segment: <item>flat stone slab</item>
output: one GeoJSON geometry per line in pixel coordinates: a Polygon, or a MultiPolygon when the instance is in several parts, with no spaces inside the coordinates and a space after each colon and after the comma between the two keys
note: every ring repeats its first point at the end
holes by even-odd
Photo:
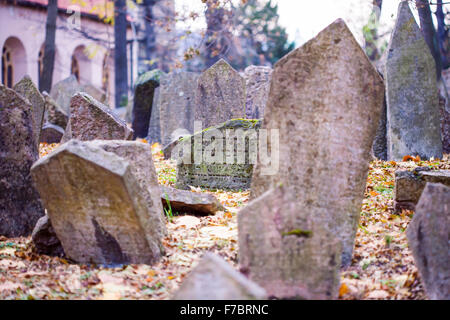
{"type": "Polygon", "coordinates": [[[199,262],[196,268],[193,269],[184,280],[179,289],[174,295],[173,300],[262,300],[266,299],[266,293],[263,289],[245,277],[237,271],[222,258],[211,253],[206,253],[199,262]]]}
{"type": "Polygon", "coordinates": [[[67,256],[78,263],[111,265],[122,264],[152,264],[158,261],[163,253],[162,239],[159,235],[158,226],[152,223],[160,220],[160,214],[153,211],[149,206],[145,193],[134,173],[133,165],[125,159],[88,143],[72,140],[56,149],[50,154],[40,159],[33,165],[31,172],[57,237],[61,242],[67,256]]]}
{"type": "Polygon", "coordinates": [[[250,66],[245,69],[244,74],[244,78],[246,82],[246,119],[262,119],[264,116],[264,112],[266,104],[267,103],[272,75],[272,70],[270,67],[260,66],[250,66]]]}
{"type": "Polygon", "coordinates": [[[450,257],[449,246],[450,224],[450,188],[441,184],[427,183],[416,209],[416,212],[412,220],[409,224],[407,231],[408,244],[413,254],[415,263],[419,270],[424,287],[429,299],[436,300],[450,300],[450,257]]]}
{"type": "Polygon", "coordinates": [[[223,211],[225,210],[221,203],[217,199],[217,198],[210,194],[204,194],[172,188],[171,187],[161,186],[161,198],[164,209],[169,210],[168,202],[170,203],[170,207],[174,215],[179,214],[189,214],[202,216],[213,215],[219,211],[223,211]]]}
{"type": "Polygon", "coordinates": [[[429,168],[418,167],[413,171],[401,170],[395,171],[395,182],[394,205],[394,213],[400,213],[404,209],[414,211],[418,202],[427,183],[440,183],[450,187],[450,170],[444,170],[430,171],[429,168]]]}
{"type": "Polygon", "coordinates": [[[79,92],[72,97],[71,104],[71,109],[69,122],[61,142],[64,143],[71,139],[75,139],[83,141],[100,140],[131,140],[133,136],[133,130],[128,127],[124,121],[117,117],[113,111],[90,96],[85,93],[79,92]]]}
{"type": "Polygon", "coordinates": [[[38,219],[45,214],[38,194],[33,185],[30,175],[30,169],[33,163],[38,159],[39,155],[35,140],[33,121],[33,109],[29,102],[14,91],[0,84],[0,235],[8,237],[30,236],[38,219]]]}
{"type": "Polygon", "coordinates": [[[40,142],[51,143],[60,143],[61,140],[64,134],[64,129],[56,125],[49,123],[45,123],[41,131],[40,142]]]}

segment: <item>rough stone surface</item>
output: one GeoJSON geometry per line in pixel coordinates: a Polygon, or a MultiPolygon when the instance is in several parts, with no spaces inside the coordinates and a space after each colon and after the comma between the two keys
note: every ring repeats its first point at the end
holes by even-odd
{"type": "Polygon", "coordinates": [[[39,91],[28,75],[26,75],[15,85],[13,89],[19,94],[30,102],[32,108],[33,128],[34,140],[37,146],[39,146],[39,141],[44,118],[45,108],[45,102],[44,98],[39,91]]]}
{"type": "Polygon", "coordinates": [[[187,189],[191,186],[202,187],[212,189],[225,189],[229,190],[250,189],[251,181],[254,165],[250,158],[250,151],[257,146],[257,133],[261,125],[261,121],[257,120],[234,119],[217,126],[206,129],[192,136],[183,139],[172,152],[172,158],[177,159],[177,181],[176,185],[178,189],[187,189]],[[230,156],[227,151],[228,137],[234,137],[240,130],[243,132],[243,137],[247,137],[244,143],[242,138],[233,140],[234,163],[227,162],[227,158],[230,156]],[[184,148],[191,148],[191,157],[189,163],[186,163],[181,155],[184,148]],[[244,150],[245,156],[243,163],[239,163],[236,155],[238,150],[244,150]],[[195,156],[196,151],[203,156],[201,162],[197,163],[195,156]],[[219,148],[222,148],[222,156],[219,155],[219,148]],[[205,160],[210,159],[214,158],[214,163],[205,160]]]}
{"type": "Polygon", "coordinates": [[[39,219],[33,231],[32,236],[32,240],[34,245],[34,249],[36,253],[41,254],[60,257],[64,256],[64,250],[55,232],[47,215],[39,219]]]}
{"type": "Polygon", "coordinates": [[[436,76],[435,62],[424,39],[423,35],[413,16],[407,1],[402,1],[399,6],[397,21],[391,38],[386,65],[387,117],[388,156],[389,160],[401,161],[404,156],[408,155],[415,156],[419,155],[423,159],[429,159],[433,157],[441,159],[443,151],[442,146],[440,124],[440,114],[436,76]]]}
{"type": "Polygon", "coordinates": [[[404,209],[414,211],[418,202],[427,183],[440,183],[450,187],[450,170],[429,171],[429,168],[418,167],[413,171],[406,171],[400,170],[395,172],[395,182],[394,205],[394,213],[400,213],[404,209]]]}
{"type": "MultiPolygon", "coordinates": [[[[347,266],[351,261],[352,254],[367,177],[373,142],[379,123],[383,101],[384,89],[383,81],[355,39],[343,20],[339,19],[306,44],[287,55],[276,64],[272,76],[272,83],[262,128],[268,130],[279,129],[279,154],[280,164],[278,172],[272,175],[263,175],[262,166],[258,164],[255,168],[252,184],[251,199],[256,198],[280,183],[294,188],[298,198],[298,211],[323,218],[327,228],[341,239],[343,251],[342,263],[347,266]]],[[[269,154],[275,151],[269,148],[269,154]]]]}
{"type": "Polygon", "coordinates": [[[58,126],[64,129],[66,128],[69,116],[68,115],[59,105],[57,105],[55,101],[45,92],[43,92],[43,96],[45,100],[46,108],[45,106],[46,111],[45,116],[45,122],[47,122],[58,126]]]}
{"type": "Polygon", "coordinates": [[[75,76],[72,75],[67,78],[57,83],[53,86],[51,90],[50,95],[57,105],[61,107],[65,114],[70,115],[70,109],[71,99],[74,94],[81,91],[81,88],[75,76]]]}
{"type": "Polygon", "coordinates": [[[150,121],[154,110],[153,106],[155,90],[160,85],[160,79],[165,73],[157,69],[155,70],[149,71],[141,75],[138,79],[135,86],[133,107],[132,114],[132,127],[134,131],[134,138],[146,138],[148,134],[150,121]]]}
{"type": "Polygon", "coordinates": [[[102,103],[105,103],[106,101],[106,93],[102,90],[96,87],[91,84],[85,84],[80,87],[80,91],[88,94],[98,101],[102,103]]]}
{"type": "Polygon", "coordinates": [[[84,141],[97,140],[131,140],[133,135],[133,130],[128,127],[125,122],[116,116],[109,108],[97,101],[86,93],[79,92],[71,99],[71,111],[68,125],[62,140],[63,144],[71,139],[76,139],[84,141]]]}
{"type": "Polygon", "coordinates": [[[302,210],[297,207],[299,202],[294,190],[290,188],[276,187],[251,202],[238,213],[239,262],[241,271],[266,290],[270,298],[289,299],[336,299],[338,295],[340,276],[339,272],[341,264],[341,245],[339,239],[325,228],[327,222],[325,216],[315,215],[306,210],[302,210]]]}
{"type": "Polygon", "coordinates": [[[179,190],[171,187],[161,186],[161,198],[164,208],[168,210],[169,206],[167,202],[169,201],[173,214],[188,214],[204,216],[209,215],[214,215],[216,212],[225,210],[217,198],[210,194],[203,194],[189,191],[179,190]]]}
{"type": "Polygon", "coordinates": [[[270,67],[258,66],[250,66],[245,69],[244,76],[246,83],[246,119],[260,119],[264,117],[264,112],[268,97],[270,88],[270,84],[272,75],[272,70],[270,67]]]}
{"type": "Polygon", "coordinates": [[[45,214],[41,204],[39,196],[33,185],[30,175],[30,169],[34,161],[38,160],[39,154],[34,139],[33,131],[32,108],[29,102],[12,90],[0,84],[0,235],[8,237],[26,236],[30,235],[38,219],[45,214]]]}
{"type": "Polygon", "coordinates": [[[441,131],[443,148],[443,152],[447,154],[450,153],[450,99],[446,99],[445,97],[440,94],[440,100],[439,98],[440,103],[441,119],[441,131]]]}
{"type": "MultiPolygon", "coordinates": [[[[152,115],[150,121],[148,130],[147,139],[150,143],[161,143],[161,133],[160,116],[159,99],[160,87],[159,87],[155,89],[155,91],[153,100],[152,111],[152,115]]],[[[164,76],[161,77],[164,78],[164,76]]]]}
{"type": "Polygon", "coordinates": [[[414,257],[415,263],[419,271],[428,297],[433,300],[450,300],[450,253],[449,249],[450,229],[450,188],[440,184],[436,184],[428,183],[417,206],[416,212],[408,227],[407,232],[408,243],[414,257]]]}
{"type": "Polygon", "coordinates": [[[240,76],[238,72],[231,67],[225,60],[222,59],[201,74],[199,78],[195,98],[195,121],[202,121],[203,128],[211,127],[232,119],[245,118],[245,82],[244,78],[240,76]]]}
{"type": "Polygon", "coordinates": [[[181,136],[179,135],[193,134],[194,126],[194,107],[195,93],[197,86],[198,74],[190,72],[178,72],[169,74],[161,80],[159,98],[161,132],[161,140],[163,147],[181,136]]]}
{"type": "Polygon", "coordinates": [[[45,123],[41,131],[40,142],[51,143],[59,143],[61,140],[64,134],[64,129],[56,125],[49,123],[45,123]]]}
{"type": "Polygon", "coordinates": [[[132,165],[126,160],[111,152],[107,152],[88,143],[72,140],[36,162],[32,167],[31,172],[57,236],[60,240],[67,256],[79,263],[91,263],[112,265],[117,264],[153,264],[159,260],[164,250],[157,228],[152,224],[155,219],[154,212],[149,208],[145,193],[138,180],[134,175],[132,165]]]}
{"type": "Polygon", "coordinates": [[[185,279],[179,289],[175,294],[173,300],[261,300],[266,299],[266,292],[260,287],[246,278],[220,257],[211,253],[206,253],[199,262],[196,268],[193,269],[185,279]]]}

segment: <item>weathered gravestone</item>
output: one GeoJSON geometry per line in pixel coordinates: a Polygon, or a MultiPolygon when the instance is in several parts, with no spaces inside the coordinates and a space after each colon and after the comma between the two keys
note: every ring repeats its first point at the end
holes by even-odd
{"type": "Polygon", "coordinates": [[[37,146],[34,140],[33,115],[32,106],[22,97],[12,90],[0,84],[0,235],[9,237],[28,236],[32,231],[38,219],[44,215],[39,196],[33,185],[30,175],[30,169],[32,165],[39,157],[37,146]]]}
{"type": "Polygon", "coordinates": [[[199,78],[195,98],[195,121],[202,121],[202,126],[206,128],[211,127],[232,119],[245,118],[245,80],[224,60],[222,59],[201,74],[199,78]]]}
{"type": "MultiPolygon", "coordinates": [[[[159,87],[155,89],[153,100],[152,110],[152,114],[150,120],[147,137],[147,140],[151,143],[161,143],[161,133],[160,116],[159,99],[160,87],[159,87]]],[[[160,77],[164,79],[164,76],[160,77]]]]}
{"type": "Polygon", "coordinates": [[[197,86],[198,74],[190,72],[178,72],[169,74],[161,80],[159,96],[160,121],[161,127],[161,141],[163,146],[167,145],[175,139],[179,138],[179,134],[193,134],[194,126],[194,106],[195,93],[197,86]]]}
{"type": "Polygon", "coordinates": [[[342,262],[345,266],[350,264],[368,172],[371,149],[379,122],[383,100],[384,88],[382,80],[355,39],[343,20],[339,19],[306,44],[287,55],[276,64],[273,72],[271,88],[262,128],[269,130],[279,130],[279,151],[270,145],[271,152],[279,152],[280,165],[277,173],[270,175],[264,175],[264,166],[257,164],[253,176],[251,198],[256,198],[280,183],[293,187],[298,199],[297,203],[299,212],[306,212],[323,220],[327,224],[326,228],[330,230],[341,240],[343,252],[342,262]]]}
{"type": "Polygon", "coordinates": [[[173,297],[174,300],[262,300],[267,298],[266,294],[264,290],[241,274],[220,257],[211,253],[206,253],[199,262],[196,268],[191,271],[173,297]]]}
{"type": "Polygon", "coordinates": [[[59,143],[61,140],[64,134],[64,130],[60,127],[56,125],[49,123],[45,123],[41,131],[40,142],[51,143],[59,143]]]}
{"type": "Polygon", "coordinates": [[[150,122],[154,108],[153,106],[155,90],[159,85],[160,79],[165,73],[159,70],[152,70],[141,75],[138,79],[135,86],[133,107],[132,112],[132,127],[134,131],[134,138],[146,138],[148,134],[150,122]]]}
{"type": "Polygon", "coordinates": [[[69,116],[69,113],[64,110],[49,96],[47,92],[44,91],[42,94],[45,100],[46,107],[45,108],[46,112],[44,118],[46,123],[47,122],[56,125],[64,129],[66,128],[69,116]]]}
{"type": "Polygon", "coordinates": [[[402,1],[399,6],[397,21],[391,37],[386,65],[387,119],[388,158],[391,160],[400,161],[407,155],[414,156],[418,155],[423,159],[442,158],[442,145],[440,127],[440,114],[436,76],[435,62],[424,39],[423,35],[414,18],[407,1],[402,1]]]}
{"type": "Polygon", "coordinates": [[[32,108],[33,128],[34,140],[37,146],[39,146],[39,141],[44,118],[45,108],[45,102],[44,98],[41,94],[38,89],[32,81],[30,77],[26,75],[15,85],[13,89],[19,94],[30,102],[32,108]]]}
{"type": "Polygon", "coordinates": [[[102,103],[106,103],[106,93],[102,90],[96,87],[91,84],[85,84],[80,87],[80,91],[88,94],[98,101],[102,103]]]}
{"type": "Polygon", "coordinates": [[[341,258],[341,244],[331,230],[327,230],[327,221],[323,217],[297,207],[298,201],[294,190],[290,188],[276,187],[250,203],[238,213],[239,262],[241,271],[267,291],[269,297],[284,299],[337,299],[339,289],[341,258]]]}
{"type": "Polygon", "coordinates": [[[73,74],[65,79],[55,84],[52,88],[50,94],[51,98],[55,101],[57,105],[61,107],[65,114],[70,115],[70,109],[71,99],[74,94],[81,91],[81,88],[75,76],[73,74]]]}
{"type": "Polygon", "coordinates": [[[84,141],[97,140],[95,139],[106,140],[131,140],[133,135],[133,130],[128,127],[125,122],[116,116],[109,108],[97,101],[86,93],[79,92],[72,97],[71,104],[71,110],[68,124],[61,142],[64,143],[72,139],[76,139],[84,141]]]}
{"type": "Polygon", "coordinates": [[[257,66],[250,66],[245,69],[244,76],[246,83],[246,119],[259,119],[264,117],[264,111],[269,94],[272,71],[271,67],[257,66]]]}
{"type": "Polygon", "coordinates": [[[214,127],[206,129],[182,140],[178,144],[172,152],[172,157],[177,159],[177,188],[183,189],[187,189],[191,186],[202,187],[213,189],[227,189],[232,190],[247,189],[250,187],[253,170],[254,165],[256,161],[258,132],[262,121],[256,120],[235,119],[214,127]]]}
{"type": "MultiPolygon", "coordinates": [[[[150,207],[141,184],[135,176],[131,163],[125,159],[88,143],[72,140],[41,159],[34,164],[31,171],[55,232],[62,245],[67,256],[77,262],[82,263],[113,264],[152,264],[158,261],[162,254],[163,249],[158,228],[153,222],[158,221],[161,214],[150,207]]],[[[160,206],[160,201],[153,204],[160,206]]]]}
{"type": "Polygon", "coordinates": [[[408,244],[413,254],[416,266],[419,270],[426,292],[429,298],[433,300],[450,300],[450,253],[449,248],[450,226],[450,188],[441,184],[428,183],[423,193],[417,206],[416,212],[407,229],[408,244]]]}

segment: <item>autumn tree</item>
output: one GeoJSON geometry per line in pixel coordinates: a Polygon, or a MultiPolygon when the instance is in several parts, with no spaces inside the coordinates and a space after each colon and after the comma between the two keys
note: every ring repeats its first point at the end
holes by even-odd
{"type": "Polygon", "coordinates": [[[365,42],[364,43],[364,49],[367,55],[371,61],[375,61],[380,59],[382,53],[378,46],[378,42],[379,38],[378,31],[382,7],[383,0],[372,0],[372,11],[370,16],[369,21],[363,28],[363,33],[365,42]]]}
{"type": "Polygon", "coordinates": [[[49,0],[47,8],[47,15],[46,28],[44,48],[43,65],[43,70],[39,74],[39,89],[41,92],[44,91],[50,92],[52,85],[56,46],[55,44],[56,32],[56,23],[58,12],[58,0],[49,0]]]}

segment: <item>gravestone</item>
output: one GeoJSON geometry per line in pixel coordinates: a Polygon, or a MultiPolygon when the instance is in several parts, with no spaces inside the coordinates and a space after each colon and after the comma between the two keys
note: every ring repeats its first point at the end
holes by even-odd
{"type": "Polygon", "coordinates": [[[264,288],[270,298],[287,299],[309,299],[320,300],[337,298],[339,289],[341,258],[340,242],[332,232],[326,228],[327,223],[321,216],[312,214],[308,211],[297,208],[298,201],[294,190],[282,187],[276,187],[251,202],[238,213],[238,226],[239,258],[240,270],[256,283],[264,288]]]}
{"type": "Polygon", "coordinates": [[[141,75],[136,82],[135,86],[132,116],[132,127],[134,131],[134,138],[146,138],[149,130],[149,126],[154,109],[153,105],[155,90],[159,85],[160,79],[165,73],[157,69],[155,70],[149,71],[141,75]]]}
{"type": "Polygon", "coordinates": [[[125,122],[116,116],[109,108],[97,101],[86,93],[80,92],[72,97],[70,116],[68,124],[61,142],[64,143],[72,139],[76,139],[84,141],[97,140],[131,140],[133,135],[133,130],[128,127],[125,122]]]}
{"type": "Polygon", "coordinates": [[[51,98],[55,101],[57,105],[61,107],[65,114],[70,115],[70,109],[71,99],[74,94],[81,91],[81,88],[75,76],[72,74],[67,78],[55,84],[52,88],[50,94],[51,98]]]}
{"type": "Polygon", "coordinates": [[[251,198],[255,199],[278,184],[292,186],[298,198],[298,211],[321,217],[327,225],[341,240],[343,252],[342,262],[345,266],[350,264],[368,172],[372,146],[379,123],[384,93],[383,81],[355,39],[343,20],[339,19],[326,28],[313,39],[280,60],[275,66],[272,76],[272,83],[262,128],[269,131],[278,130],[280,141],[272,141],[268,152],[279,154],[280,163],[278,171],[267,174],[260,160],[255,168],[252,184],[251,198]]]}
{"type": "Polygon", "coordinates": [[[172,299],[177,300],[261,300],[266,299],[266,293],[263,289],[251,281],[247,279],[220,257],[211,253],[206,253],[199,262],[196,268],[191,271],[185,279],[172,299]]]}
{"type": "Polygon", "coordinates": [[[64,129],[66,128],[69,116],[69,114],[58,105],[56,103],[44,90],[43,94],[42,94],[45,100],[46,107],[45,108],[46,112],[44,117],[46,122],[56,125],[64,129]]]}
{"type": "Polygon", "coordinates": [[[375,137],[372,149],[375,157],[380,160],[387,161],[387,108],[386,99],[384,99],[383,107],[380,121],[375,137]]]}
{"type": "Polygon", "coordinates": [[[14,91],[0,84],[0,235],[11,237],[27,236],[31,234],[38,219],[44,215],[39,196],[33,185],[30,175],[30,169],[32,165],[39,157],[38,149],[34,139],[33,116],[32,106],[21,96],[14,91]]]}
{"type": "Polygon", "coordinates": [[[259,119],[264,117],[264,111],[267,101],[269,93],[272,73],[272,69],[270,67],[258,66],[250,66],[245,69],[244,76],[246,83],[246,119],[259,119]]]}
{"type": "Polygon", "coordinates": [[[132,164],[125,159],[88,143],[72,140],[36,162],[31,169],[32,175],[48,213],[52,226],[68,257],[79,263],[91,263],[111,265],[118,264],[153,264],[159,260],[163,251],[161,240],[152,222],[159,219],[160,213],[154,211],[149,207],[143,188],[133,173],[132,164]]]}
{"type": "Polygon", "coordinates": [[[88,94],[98,101],[102,103],[106,103],[106,93],[102,90],[96,87],[91,84],[85,84],[81,86],[80,91],[88,94]]]}
{"type": "Polygon", "coordinates": [[[32,107],[33,129],[34,139],[37,146],[39,146],[39,142],[40,138],[41,130],[43,124],[45,109],[45,102],[44,98],[39,91],[28,75],[26,75],[15,85],[13,89],[19,94],[23,97],[27,99],[30,103],[32,107]]]}
{"type": "Polygon", "coordinates": [[[189,137],[183,138],[178,144],[172,152],[172,158],[177,160],[177,179],[176,186],[180,189],[189,189],[189,186],[202,187],[212,189],[220,189],[233,190],[246,189],[250,188],[253,169],[256,159],[257,144],[258,132],[261,125],[261,120],[255,120],[235,119],[214,127],[206,129],[189,137]]]}
{"type": "Polygon", "coordinates": [[[390,40],[386,65],[387,119],[388,160],[401,161],[405,155],[419,156],[423,159],[437,158],[441,159],[443,154],[440,125],[440,113],[436,75],[435,62],[425,41],[422,33],[410,9],[407,1],[402,1],[399,6],[396,24],[390,40]]]}
{"type": "Polygon", "coordinates": [[[199,75],[191,72],[178,72],[169,74],[161,80],[159,96],[160,121],[161,127],[161,141],[163,146],[167,145],[173,140],[178,138],[180,134],[193,134],[194,120],[194,106],[195,92],[199,75]]]}
{"type": "Polygon", "coordinates": [[[195,96],[195,121],[202,121],[202,126],[206,128],[211,127],[232,119],[236,119],[245,118],[245,81],[225,60],[221,59],[216,63],[200,75],[195,96]]]}
{"type": "Polygon", "coordinates": [[[56,125],[50,123],[46,123],[42,128],[41,133],[40,142],[51,143],[60,143],[61,140],[64,134],[64,130],[60,127],[56,125]]]}
{"type": "Polygon", "coordinates": [[[428,297],[433,300],[450,300],[450,257],[449,246],[450,224],[450,187],[439,184],[428,183],[423,193],[417,206],[416,212],[408,227],[407,232],[408,244],[413,254],[415,263],[418,269],[428,297]]]}
{"type": "Polygon", "coordinates": [[[152,111],[152,115],[150,121],[148,130],[147,139],[151,144],[154,143],[160,143],[161,141],[161,133],[160,118],[159,97],[160,87],[159,87],[155,89],[153,100],[152,111]]]}

